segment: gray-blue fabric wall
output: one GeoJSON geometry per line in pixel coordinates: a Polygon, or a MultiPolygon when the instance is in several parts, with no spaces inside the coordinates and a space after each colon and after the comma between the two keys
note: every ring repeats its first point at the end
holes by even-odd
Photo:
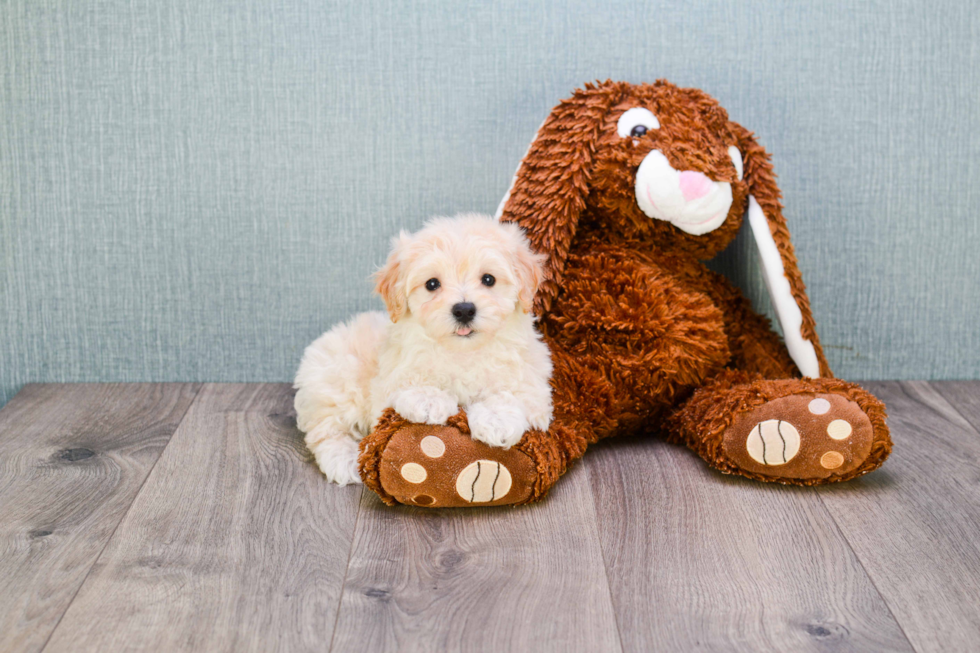
{"type": "MultiPolygon", "coordinates": [[[[0,404],[29,381],[290,380],[304,346],[332,323],[357,311],[380,306],[366,277],[383,261],[389,236],[434,214],[494,209],[536,128],[554,104],[586,80],[610,78],[644,82],[662,78],[709,91],[773,153],[799,257],[827,354],[838,375],[853,378],[977,378],[980,371],[980,11],[964,1],[672,2],[585,0],[562,2],[341,2],[318,0],[1,0],[0,16],[0,404]]],[[[721,264],[766,308],[756,261],[744,238],[724,254],[721,264]]]]}

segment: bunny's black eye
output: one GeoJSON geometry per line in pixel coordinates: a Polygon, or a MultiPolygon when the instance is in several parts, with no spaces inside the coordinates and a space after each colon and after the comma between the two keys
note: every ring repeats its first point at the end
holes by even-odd
{"type": "Polygon", "coordinates": [[[656,130],[660,128],[660,123],[656,116],[648,109],[641,107],[633,107],[624,112],[617,122],[617,133],[620,138],[639,138],[645,135],[652,130],[656,130]]]}
{"type": "Polygon", "coordinates": [[[488,287],[492,287],[495,283],[495,277],[489,274],[484,274],[481,280],[482,284],[488,287]]]}
{"type": "Polygon", "coordinates": [[[441,285],[440,281],[436,278],[431,278],[425,283],[425,287],[428,291],[433,292],[438,289],[441,285]]]}

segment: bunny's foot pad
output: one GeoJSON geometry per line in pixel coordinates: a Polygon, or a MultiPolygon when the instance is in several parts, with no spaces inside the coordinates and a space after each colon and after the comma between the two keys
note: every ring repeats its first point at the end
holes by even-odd
{"type": "Polygon", "coordinates": [[[874,438],[874,430],[870,419],[857,403],[840,394],[802,393],[773,399],[737,416],[723,436],[723,450],[730,463],[753,476],[769,477],[773,480],[800,481],[830,481],[837,477],[849,477],[869,460],[874,438]]]}
{"type": "Polygon", "coordinates": [[[515,446],[507,450],[490,446],[470,438],[463,415],[452,418],[446,426],[425,425],[409,423],[394,415],[382,420],[375,432],[363,441],[360,460],[362,479],[388,504],[398,503],[429,508],[490,506],[524,503],[530,500],[537,475],[534,460],[515,446]]]}

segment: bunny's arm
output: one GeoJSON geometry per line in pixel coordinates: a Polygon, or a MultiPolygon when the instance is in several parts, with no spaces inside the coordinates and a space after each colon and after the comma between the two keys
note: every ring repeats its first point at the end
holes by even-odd
{"type": "Polygon", "coordinates": [[[709,269],[699,262],[686,257],[667,256],[660,259],[662,265],[684,282],[700,288],[721,311],[731,356],[730,368],[758,374],[770,379],[795,378],[801,375],[780,337],[773,329],[770,320],[756,312],[747,298],[724,276],[709,269]]]}
{"type": "Polygon", "coordinates": [[[698,385],[709,375],[723,368],[731,358],[722,313],[708,295],[665,270],[653,259],[628,248],[610,244],[593,244],[569,255],[562,291],[541,323],[544,334],[578,356],[582,362],[600,371],[635,396],[643,395],[659,403],[679,389],[698,385]]]}

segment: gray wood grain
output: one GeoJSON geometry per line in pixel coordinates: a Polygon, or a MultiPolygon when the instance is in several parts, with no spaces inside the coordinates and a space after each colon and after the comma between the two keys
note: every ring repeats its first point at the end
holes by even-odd
{"type": "Polygon", "coordinates": [[[42,648],[133,501],[196,394],[199,386],[188,384],[27,385],[0,413],[0,624],[0,651],[36,651],[42,648]]]}
{"type": "Polygon", "coordinates": [[[980,382],[867,384],[888,404],[896,450],[883,469],[850,483],[819,488],[786,488],[717,475],[687,450],[652,439],[608,442],[593,449],[542,504],[512,509],[426,511],[407,507],[387,508],[363,488],[338,488],[323,481],[294,426],[290,389],[283,385],[28,385],[0,414],[0,650],[117,650],[618,650],[970,650],[980,635],[980,382]]]}
{"type": "Polygon", "coordinates": [[[47,650],[272,651],[324,650],[330,641],[356,518],[361,487],[340,488],[326,483],[308,457],[291,413],[292,393],[286,385],[208,385],[204,387],[138,497],[50,640],[47,650]]]}
{"type": "Polygon", "coordinates": [[[929,384],[971,425],[974,430],[980,431],[980,381],[934,381],[929,384]]]}
{"type": "Polygon", "coordinates": [[[977,430],[942,396],[949,386],[934,386],[926,382],[870,383],[866,386],[887,404],[895,449],[883,469],[844,486],[823,488],[819,494],[916,649],[922,653],[930,651],[976,650],[980,636],[980,438],[977,430]]]}
{"type": "Polygon", "coordinates": [[[624,650],[813,651],[841,650],[908,651],[911,647],[829,515],[810,489],[763,484],[715,473],[687,449],[649,438],[603,443],[586,456],[599,522],[599,532],[624,650]]]}
{"type": "Polygon", "coordinates": [[[408,507],[388,508],[367,491],[364,496],[333,647],[334,651],[615,651],[620,647],[600,551],[591,495],[584,469],[579,466],[562,479],[544,503],[524,507],[433,511],[408,507]]]}

